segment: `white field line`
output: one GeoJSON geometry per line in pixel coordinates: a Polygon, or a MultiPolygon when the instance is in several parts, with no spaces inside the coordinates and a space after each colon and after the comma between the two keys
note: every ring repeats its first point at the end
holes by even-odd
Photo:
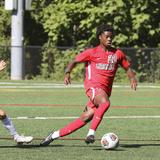
{"type": "MultiPolygon", "coordinates": [[[[66,86],[64,84],[60,83],[32,83],[30,84],[26,83],[10,82],[0,82],[0,88],[27,88],[25,89],[30,88],[84,88],[83,84],[73,84],[66,86]]],[[[160,89],[160,85],[139,85],[138,88],[151,88],[160,89]]],[[[130,86],[128,85],[113,85],[113,88],[130,88],[130,86]]]]}
{"type": "MultiPolygon", "coordinates": [[[[47,120],[52,119],[50,120],[54,119],[52,120],[58,120],[71,119],[75,119],[79,117],[69,116],[71,117],[18,117],[12,118],[10,119],[23,120],[47,120]]],[[[160,119],[160,115],[157,115],[153,116],[114,116],[102,117],[105,119],[160,119]]]]}

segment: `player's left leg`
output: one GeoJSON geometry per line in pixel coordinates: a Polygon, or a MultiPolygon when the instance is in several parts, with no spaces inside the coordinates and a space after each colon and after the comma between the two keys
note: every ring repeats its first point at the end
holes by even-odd
{"type": "Polygon", "coordinates": [[[0,119],[2,122],[4,127],[8,130],[10,134],[17,143],[30,143],[32,141],[33,137],[29,136],[22,136],[18,134],[11,120],[6,114],[3,110],[0,110],[0,119]]]}
{"type": "Polygon", "coordinates": [[[45,146],[49,145],[52,141],[60,137],[62,137],[72,133],[73,132],[74,132],[82,127],[88,123],[92,118],[94,113],[94,109],[87,107],[86,107],[84,111],[79,118],[78,118],[74,121],[70,123],[64,127],[54,132],[53,132],[40,143],[41,146],[45,146]]]}
{"type": "Polygon", "coordinates": [[[94,142],[94,138],[95,132],[99,125],[102,119],[104,114],[108,109],[110,105],[109,97],[108,96],[105,91],[101,90],[103,89],[98,89],[93,100],[94,105],[99,107],[95,110],[94,115],[92,119],[90,128],[85,141],[87,144],[92,143],[94,142]]]}

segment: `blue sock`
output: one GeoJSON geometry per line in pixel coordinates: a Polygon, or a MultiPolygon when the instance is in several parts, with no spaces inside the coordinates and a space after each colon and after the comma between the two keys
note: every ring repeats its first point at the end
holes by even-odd
{"type": "Polygon", "coordinates": [[[9,131],[10,135],[14,137],[16,135],[17,135],[16,129],[15,128],[10,118],[6,116],[6,118],[2,120],[3,126],[9,131]]]}

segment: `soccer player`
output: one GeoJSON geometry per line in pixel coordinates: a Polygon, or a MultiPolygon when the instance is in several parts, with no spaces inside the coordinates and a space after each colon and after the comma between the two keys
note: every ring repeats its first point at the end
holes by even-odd
{"type": "MultiPolygon", "coordinates": [[[[34,137],[28,136],[19,135],[16,130],[11,120],[6,114],[3,110],[0,109],[0,119],[2,122],[4,127],[8,130],[10,134],[17,143],[18,144],[28,143],[32,142],[33,138],[34,137]]],[[[0,62],[0,71],[4,69],[6,66],[6,62],[2,60],[0,62]]]]}
{"type": "Polygon", "coordinates": [[[131,68],[131,64],[127,59],[125,54],[119,49],[112,47],[113,32],[113,28],[107,25],[103,24],[97,27],[97,37],[99,41],[99,45],[93,48],[86,49],[86,50],[76,56],[74,60],[70,62],[65,71],[64,83],[67,85],[71,83],[71,79],[70,74],[72,70],[77,64],[81,63],[85,63],[85,76],[84,85],[87,97],[89,99],[84,111],[76,120],[70,123],[64,127],[54,132],[53,132],[40,143],[41,146],[46,146],[50,144],[54,140],[61,137],[68,135],[84,126],[87,122],[91,121],[90,127],[87,135],[85,141],[87,144],[95,142],[95,133],[102,119],[104,114],[108,109],[110,105],[110,101],[109,98],[111,94],[113,81],[117,70],[119,66],[123,67],[125,69],[130,81],[131,88],[135,91],[137,86],[137,82],[135,74],[131,68]]]}

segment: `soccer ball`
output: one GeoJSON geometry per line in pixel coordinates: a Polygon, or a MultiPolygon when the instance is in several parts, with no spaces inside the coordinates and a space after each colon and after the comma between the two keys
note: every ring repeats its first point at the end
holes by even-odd
{"type": "Polygon", "coordinates": [[[105,149],[114,149],[118,147],[119,143],[119,139],[117,135],[113,133],[107,133],[106,135],[105,133],[101,139],[101,146],[105,149]]]}

